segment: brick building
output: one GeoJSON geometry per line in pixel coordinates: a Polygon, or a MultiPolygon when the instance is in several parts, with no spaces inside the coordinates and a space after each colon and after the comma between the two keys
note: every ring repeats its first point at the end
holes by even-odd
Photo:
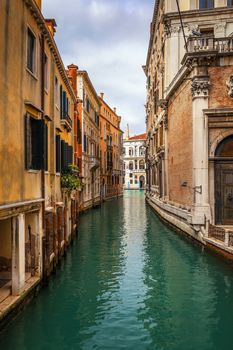
{"type": "Polygon", "coordinates": [[[233,253],[231,228],[233,225],[233,64],[233,2],[228,0],[204,1],[195,1],[191,0],[179,1],[182,21],[180,19],[176,1],[158,0],[155,4],[146,66],[143,67],[147,77],[147,149],[146,153],[147,165],[147,201],[163,218],[201,242],[233,253]]]}

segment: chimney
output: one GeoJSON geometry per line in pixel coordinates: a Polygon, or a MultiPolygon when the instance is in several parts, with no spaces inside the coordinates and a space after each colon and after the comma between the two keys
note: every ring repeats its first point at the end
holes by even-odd
{"type": "Polygon", "coordinates": [[[72,64],[68,66],[68,77],[74,91],[76,98],[77,96],[77,80],[78,70],[78,66],[74,64],[72,64]]]}
{"type": "Polygon", "coordinates": [[[100,97],[103,101],[104,97],[104,93],[102,91],[100,94],[100,97]]]}
{"type": "Polygon", "coordinates": [[[125,134],[125,140],[129,140],[129,126],[127,123],[125,134]]]}
{"type": "Polygon", "coordinates": [[[54,37],[56,30],[57,25],[55,19],[45,19],[47,25],[52,36],[54,37]]]}
{"type": "Polygon", "coordinates": [[[116,113],[116,107],[113,108],[115,115],[116,113]]]}

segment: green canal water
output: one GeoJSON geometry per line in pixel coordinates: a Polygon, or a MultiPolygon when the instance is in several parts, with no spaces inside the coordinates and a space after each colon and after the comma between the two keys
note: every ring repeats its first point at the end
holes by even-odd
{"type": "Polygon", "coordinates": [[[79,234],[57,272],[52,278],[48,288],[43,289],[36,299],[0,334],[0,350],[46,350],[81,349],[116,350],[120,349],[137,350],[226,350],[233,349],[233,269],[225,263],[178,235],[160,221],[149,207],[145,205],[144,192],[125,192],[124,198],[106,203],[102,208],[91,211],[81,216],[79,234]]]}

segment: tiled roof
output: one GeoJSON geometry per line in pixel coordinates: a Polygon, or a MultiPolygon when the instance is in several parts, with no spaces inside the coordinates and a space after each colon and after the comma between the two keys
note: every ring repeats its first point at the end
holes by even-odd
{"type": "Polygon", "coordinates": [[[145,139],[146,141],[146,133],[137,135],[134,136],[129,138],[129,140],[140,140],[145,139]]]}

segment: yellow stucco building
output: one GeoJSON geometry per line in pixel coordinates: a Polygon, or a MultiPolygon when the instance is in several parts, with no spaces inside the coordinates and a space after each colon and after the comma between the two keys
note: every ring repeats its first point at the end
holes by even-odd
{"type": "Polygon", "coordinates": [[[42,277],[42,272],[47,273],[70,238],[75,223],[73,217],[75,202],[61,187],[61,174],[73,161],[73,122],[74,104],[76,100],[59,53],[54,40],[55,28],[56,24],[54,20],[45,20],[41,12],[41,1],[26,0],[12,1],[2,0],[0,4],[0,72],[2,79],[2,83],[0,87],[0,111],[1,115],[0,142],[0,155],[1,159],[0,178],[0,302],[10,294],[19,295],[42,277]]]}

